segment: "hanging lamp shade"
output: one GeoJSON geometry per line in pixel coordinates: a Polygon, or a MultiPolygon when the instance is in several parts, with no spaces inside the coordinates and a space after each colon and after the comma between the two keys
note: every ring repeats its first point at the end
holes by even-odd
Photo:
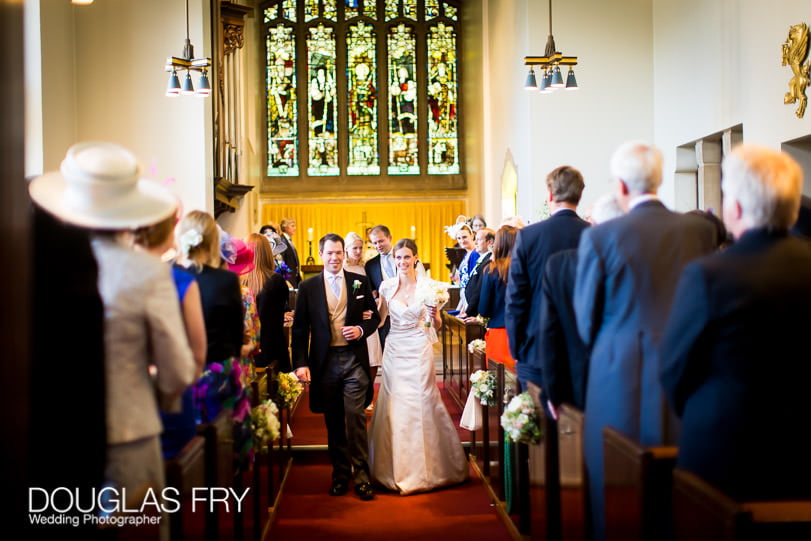
{"type": "Polygon", "coordinates": [[[563,88],[564,86],[561,71],[559,66],[555,66],[552,72],[552,76],[550,86],[554,88],[563,88]]]}
{"type": "Polygon", "coordinates": [[[203,69],[199,82],[199,88],[197,92],[197,95],[204,97],[211,94],[211,88],[209,80],[207,74],[207,70],[203,69]]]}
{"type": "Polygon", "coordinates": [[[183,87],[182,85],[181,93],[185,95],[189,95],[194,94],[194,89],[190,74],[187,70],[186,76],[183,82],[183,87]]]}
{"type": "Polygon", "coordinates": [[[574,90],[578,89],[578,87],[576,79],[575,74],[572,68],[570,68],[567,75],[567,79],[565,87],[568,90],[574,90]]]}
{"type": "Polygon", "coordinates": [[[531,67],[527,77],[525,84],[525,89],[529,90],[533,90],[537,89],[537,82],[535,74],[533,67],[531,67]]]}
{"type": "Polygon", "coordinates": [[[181,88],[181,86],[176,70],[172,70],[166,92],[166,96],[175,97],[179,95],[181,88]]]}

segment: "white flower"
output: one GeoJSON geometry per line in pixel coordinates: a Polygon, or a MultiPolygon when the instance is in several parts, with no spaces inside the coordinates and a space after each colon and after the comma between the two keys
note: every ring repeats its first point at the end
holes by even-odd
{"type": "Polygon", "coordinates": [[[469,377],[472,385],[472,391],[475,397],[479,399],[482,405],[495,406],[494,393],[496,385],[496,378],[493,373],[483,370],[477,370],[469,377]]]}
{"type": "Polygon", "coordinates": [[[361,287],[362,283],[361,281],[356,279],[353,283],[353,292],[357,292],[357,290],[361,287]]]}
{"type": "Polygon", "coordinates": [[[507,406],[501,418],[501,424],[511,441],[523,443],[538,443],[542,435],[539,423],[539,417],[536,411],[534,402],[528,392],[524,392],[514,397],[507,406]]]}
{"type": "Polygon", "coordinates": [[[191,228],[183,233],[178,239],[178,243],[180,251],[183,255],[187,256],[191,248],[196,247],[202,242],[203,238],[201,233],[197,229],[191,228]]]}
{"type": "Polygon", "coordinates": [[[470,342],[468,346],[469,353],[473,353],[477,349],[483,351],[486,346],[486,342],[481,339],[475,339],[470,342]]]}

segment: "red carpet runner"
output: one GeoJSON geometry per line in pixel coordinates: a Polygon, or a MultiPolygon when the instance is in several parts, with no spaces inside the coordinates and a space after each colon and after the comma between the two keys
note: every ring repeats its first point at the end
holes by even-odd
{"type": "MultiPolygon", "coordinates": [[[[464,484],[427,493],[407,496],[377,491],[375,501],[361,502],[352,492],[340,497],[328,496],[331,469],[325,452],[317,452],[319,459],[310,461],[295,459],[276,516],[268,537],[274,540],[325,540],[384,539],[388,541],[441,539],[445,540],[490,541],[509,540],[510,536],[491,503],[484,485],[471,468],[471,479],[464,484]]],[[[322,416],[312,414],[307,407],[307,397],[303,396],[295,415],[293,426],[293,445],[325,445],[326,433],[322,416]]],[[[454,402],[443,391],[443,399],[457,426],[461,412],[454,402]]],[[[467,432],[459,428],[461,437],[467,438],[467,432]]]]}

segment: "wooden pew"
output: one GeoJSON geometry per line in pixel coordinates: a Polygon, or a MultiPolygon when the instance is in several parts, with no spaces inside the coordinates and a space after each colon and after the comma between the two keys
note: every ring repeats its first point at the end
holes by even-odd
{"type": "Polygon", "coordinates": [[[200,532],[190,526],[200,524],[194,517],[203,515],[191,512],[190,498],[193,487],[205,487],[205,438],[198,435],[191,439],[180,451],[176,456],[165,461],[166,486],[176,488],[180,494],[181,507],[178,512],[170,513],[169,517],[170,537],[171,541],[181,541],[185,539],[198,539],[200,532]]]}
{"type": "MultiPolygon", "coordinates": [[[[234,479],[234,449],[232,412],[229,408],[222,410],[212,422],[198,425],[198,434],[203,436],[205,440],[205,487],[232,487],[234,479]]],[[[231,539],[233,532],[220,531],[220,515],[225,513],[221,505],[212,510],[206,509],[206,540],[231,539]]]]}
{"type": "Polygon", "coordinates": [[[473,370],[472,359],[469,355],[468,345],[471,340],[483,338],[485,329],[481,323],[466,323],[455,316],[442,311],[441,315],[443,323],[441,333],[443,368],[443,383],[445,388],[458,404],[460,408],[464,407],[470,387],[469,377],[473,370]]]}
{"type": "Polygon", "coordinates": [[[675,537],[676,541],[761,541],[783,540],[790,541],[811,539],[811,500],[740,502],[733,499],[694,474],[676,467],[673,473],[673,513],[675,537]]]}
{"type": "Polygon", "coordinates": [[[561,496],[560,509],[562,518],[561,523],[561,538],[567,541],[584,541],[591,532],[588,489],[588,485],[585,475],[585,469],[583,453],[583,412],[570,404],[562,404],[558,411],[558,441],[561,496]]]}
{"type": "Polygon", "coordinates": [[[603,427],[604,455],[604,480],[606,523],[606,540],[629,541],[639,540],[656,541],[667,539],[671,515],[672,471],[675,465],[677,448],[669,446],[646,447],[611,427],[603,427]]]}

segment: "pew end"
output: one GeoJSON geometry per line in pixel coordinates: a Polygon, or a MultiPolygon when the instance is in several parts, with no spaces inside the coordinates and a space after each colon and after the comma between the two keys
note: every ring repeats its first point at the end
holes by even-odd
{"type": "Polygon", "coordinates": [[[677,468],[673,471],[673,507],[675,539],[689,541],[756,541],[777,540],[795,541],[811,539],[811,500],[750,501],[744,502],[737,501],[691,472],[677,468]]]}
{"type": "Polygon", "coordinates": [[[655,540],[666,539],[671,520],[672,473],[675,464],[678,448],[671,446],[660,446],[646,447],[612,427],[603,427],[604,456],[604,479],[606,530],[606,541],[655,540]]]}

